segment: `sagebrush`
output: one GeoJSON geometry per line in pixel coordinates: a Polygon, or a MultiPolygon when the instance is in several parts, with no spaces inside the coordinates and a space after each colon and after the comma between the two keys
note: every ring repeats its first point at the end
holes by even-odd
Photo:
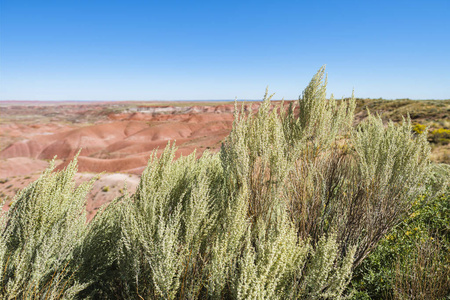
{"type": "Polygon", "coordinates": [[[46,171],[39,180],[18,194],[10,211],[2,215],[0,249],[1,294],[5,298],[41,299],[78,298],[111,299],[338,299],[347,296],[353,268],[359,265],[391,228],[400,222],[409,211],[413,201],[424,189],[430,174],[426,133],[415,134],[408,119],[398,126],[391,123],[385,126],[379,117],[373,116],[356,128],[352,127],[355,105],[355,98],[344,100],[326,99],[325,69],[321,68],[308,85],[296,105],[273,105],[267,92],[257,114],[248,114],[236,105],[232,131],[217,154],[205,152],[198,160],[194,154],[174,160],[176,146],[169,144],[160,157],[152,155],[135,194],[124,194],[102,209],[90,223],[86,222],[83,201],[91,183],[75,188],[73,178],[76,171],[76,160],[61,172],[46,171]]]}

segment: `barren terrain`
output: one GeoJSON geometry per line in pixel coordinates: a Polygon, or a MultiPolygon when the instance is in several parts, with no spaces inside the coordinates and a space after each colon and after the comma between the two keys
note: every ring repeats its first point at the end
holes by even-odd
{"type": "MultiPolygon", "coordinates": [[[[63,169],[79,151],[77,181],[84,181],[103,171],[89,196],[87,207],[89,215],[93,214],[101,205],[124,193],[124,179],[126,179],[128,192],[133,193],[152,152],[160,153],[169,142],[175,142],[178,148],[177,156],[190,154],[195,151],[198,156],[206,150],[214,152],[219,149],[223,140],[230,132],[233,120],[234,103],[187,103],[183,102],[166,105],[159,103],[144,103],[126,102],[122,103],[78,102],[1,102],[0,144],[0,197],[6,201],[4,209],[8,208],[16,192],[38,178],[39,174],[49,166],[49,162],[56,157],[56,169],[63,169]]],[[[260,104],[250,102],[245,105],[245,110],[255,110],[260,104]]]]}
{"type": "MultiPolygon", "coordinates": [[[[190,154],[195,150],[197,156],[206,150],[216,152],[232,127],[234,107],[234,102],[142,102],[50,102],[2,101],[0,105],[0,199],[5,201],[4,209],[8,208],[16,192],[38,178],[40,173],[48,167],[50,161],[56,157],[56,169],[64,168],[79,151],[77,182],[85,181],[102,172],[88,198],[87,210],[90,218],[104,204],[126,192],[133,193],[139,181],[139,176],[143,171],[152,152],[160,153],[169,142],[175,142],[178,148],[177,156],[190,154]],[[126,191],[123,187],[126,180],[126,191]]],[[[447,134],[449,127],[450,101],[378,100],[358,99],[356,122],[363,120],[367,115],[367,108],[373,113],[380,113],[387,120],[401,121],[401,116],[409,113],[414,124],[423,124],[428,126],[433,149],[433,156],[436,161],[450,162],[450,152],[447,134]],[[433,132],[439,133],[437,142],[433,142],[433,132]]],[[[259,102],[247,102],[244,106],[245,111],[255,111],[259,106],[259,102]]]]}

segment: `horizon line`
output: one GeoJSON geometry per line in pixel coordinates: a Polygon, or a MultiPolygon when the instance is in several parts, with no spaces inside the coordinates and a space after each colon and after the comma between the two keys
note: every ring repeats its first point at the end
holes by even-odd
{"type": "MultiPolygon", "coordinates": [[[[15,99],[5,100],[0,100],[0,102],[224,102],[245,101],[249,101],[253,102],[258,101],[263,101],[263,99],[240,99],[237,98],[233,99],[184,99],[162,100],[161,99],[155,100],[111,100],[107,99],[103,100],[78,100],[74,99],[66,100],[53,99],[41,100],[19,100],[15,99]]],[[[375,98],[367,97],[355,97],[355,99],[360,100],[387,100],[391,101],[400,100],[426,101],[436,100],[437,101],[445,101],[450,100],[450,98],[437,99],[435,98],[419,99],[404,97],[406,98],[385,98],[379,97],[375,98]]],[[[300,99],[273,99],[270,101],[296,101],[300,99]]],[[[344,97],[342,98],[335,98],[335,100],[348,99],[352,97],[344,97]]]]}

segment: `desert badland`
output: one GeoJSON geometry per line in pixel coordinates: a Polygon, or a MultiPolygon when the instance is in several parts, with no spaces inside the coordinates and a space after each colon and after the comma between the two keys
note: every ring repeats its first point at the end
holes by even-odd
{"type": "MultiPolygon", "coordinates": [[[[99,177],[88,197],[87,211],[90,217],[104,204],[127,191],[133,193],[139,181],[139,177],[153,152],[160,154],[169,142],[175,142],[178,149],[177,156],[185,156],[195,151],[198,157],[206,150],[216,153],[220,148],[222,142],[231,130],[235,106],[233,102],[51,102],[2,101],[0,105],[1,112],[0,135],[1,139],[0,156],[0,196],[5,201],[4,209],[8,208],[16,192],[36,180],[54,158],[58,170],[64,168],[79,151],[77,182],[82,182],[97,176],[99,177]]],[[[373,112],[382,114],[387,119],[401,122],[401,117],[409,113],[416,124],[425,124],[434,128],[448,130],[449,101],[423,101],[401,100],[391,101],[358,99],[357,104],[356,123],[367,117],[367,109],[373,112]]],[[[449,150],[449,143],[442,143],[432,149],[435,161],[448,162],[449,150]]],[[[256,112],[261,102],[245,102],[243,108],[247,112],[256,112]]]]}
{"type": "MultiPolygon", "coordinates": [[[[98,173],[104,172],[89,196],[90,200],[87,209],[91,213],[105,203],[123,192],[125,180],[129,191],[133,192],[152,152],[160,153],[169,142],[176,142],[178,149],[177,155],[187,155],[195,151],[199,156],[204,150],[216,151],[220,148],[221,142],[230,132],[233,119],[234,103],[172,103],[168,105],[161,103],[152,103],[144,105],[140,103],[82,102],[39,103],[15,102],[2,102],[1,107],[2,120],[1,125],[1,163],[0,172],[2,197],[6,199],[5,210],[16,191],[38,178],[39,174],[48,167],[50,161],[54,158],[58,169],[64,168],[80,150],[78,161],[79,178],[81,181],[94,177],[98,173]]],[[[244,106],[248,110],[256,109],[258,104],[250,103],[244,106]]]]}

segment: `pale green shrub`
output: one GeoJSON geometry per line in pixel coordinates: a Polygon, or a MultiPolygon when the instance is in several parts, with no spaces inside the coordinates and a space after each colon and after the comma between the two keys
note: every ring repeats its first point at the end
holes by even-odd
{"type": "MultiPolygon", "coordinates": [[[[317,262],[323,254],[319,251],[312,251],[308,241],[310,236],[299,236],[296,224],[297,220],[291,212],[290,200],[293,190],[290,182],[292,173],[296,170],[297,163],[303,159],[307,161],[322,154],[329,154],[325,152],[332,143],[322,135],[321,139],[313,142],[314,151],[299,142],[310,143],[316,125],[296,121],[292,108],[288,115],[278,114],[279,107],[271,109],[270,98],[267,93],[257,114],[246,116],[243,111],[236,114],[233,129],[221,150],[223,165],[231,171],[230,178],[235,178],[234,185],[247,194],[247,213],[250,224],[244,255],[240,260],[234,280],[238,280],[234,287],[238,290],[232,294],[236,297],[269,299],[273,298],[310,297],[315,293],[321,297],[336,297],[342,294],[350,277],[354,251],[354,247],[344,255],[337,255],[338,250],[328,266],[329,268],[342,270],[337,267],[346,261],[344,270],[336,273],[342,275],[332,283],[319,287],[307,285],[310,276],[303,269],[319,268],[317,262]],[[305,261],[307,265],[297,262],[294,269],[283,260],[272,258],[273,253],[266,249],[277,249],[277,240],[291,241],[290,246],[275,251],[281,257],[289,257],[291,261],[305,261]],[[289,278],[288,289],[283,284],[283,278],[289,278]],[[290,118],[288,123],[282,118],[290,118]],[[270,273],[267,268],[274,268],[270,273]]],[[[349,124],[351,120],[344,121],[350,105],[344,104],[338,110],[333,103],[331,107],[330,120],[334,118],[341,128],[343,123],[349,124]]],[[[321,77],[316,76],[310,85],[312,90],[318,88],[321,77]]],[[[316,97],[314,101],[327,101],[324,94],[320,98],[316,97]]],[[[336,130],[336,134],[350,128],[344,126],[343,130],[336,130]]],[[[335,239],[329,241],[338,249],[335,239]]],[[[314,110],[316,106],[312,105],[307,108],[314,110]]],[[[316,247],[314,240],[311,246],[316,247]]]]}
{"type": "Polygon", "coordinates": [[[398,127],[390,123],[386,128],[379,117],[369,116],[368,120],[356,129],[351,128],[355,104],[353,97],[347,102],[342,100],[338,106],[332,97],[329,101],[325,97],[325,82],[322,68],[308,86],[299,102],[300,110],[297,118],[291,106],[283,120],[285,136],[288,140],[287,144],[294,145],[300,140],[301,145],[297,147],[295,165],[289,176],[287,188],[287,202],[291,217],[297,225],[301,238],[311,237],[314,244],[318,242],[324,234],[332,234],[334,229],[342,255],[348,253],[353,245],[357,246],[354,264],[359,264],[385,234],[395,225],[399,223],[409,209],[413,198],[423,191],[425,181],[429,174],[429,146],[426,140],[426,133],[416,136],[412,133],[409,118],[398,127]]]}
{"type": "MultiPolygon", "coordinates": [[[[282,122],[287,144],[291,146],[291,151],[299,149],[305,154],[314,156],[325,150],[334,142],[341,137],[346,135],[350,132],[353,121],[356,104],[353,94],[349,100],[342,99],[338,105],[332,94],[329,100],[326,97],[326,89],[327,81],[325,77],[325,68],[321,67],[304,91],[298,102],[298,115],[295,114],[295,104],[290,104],[286,115],[282,108],[282,122]]],[[[298,158],[299,153],[295,152],[298,158]]]]}
{"type": "Polygon", "coordinates": [[[399,127],[389,124],[386,128],[379,118],[373,117],[356,129],[352,128],[355,100],[326,99],[326,82],[322,67],[304,92],[296,107],[273,106],[267,92],[257,114],[248,114],[236,108],[232,131],[218,154],[205,153],[197,160],[195,153],[175,160],[175,146],[169,144],[159,158],[153,153],[135,195],[123,195],[101,210],[89,225],[85,224],[83,204],[89,184],[73,190],[74,162],[65,172],[54,174],[49,171],[38,181],[20,194],[10,213],[1,219],[2,231],[0,250],[0,262],[5,269],[2,290],[8,296],[26,297],[23,291],[39,290],[34,297],[44,297],[54,292],[55,298],[77,292],[78,298],[173,299],[338,299],[345,296],[353,267],[359,264],[391,228],[401,221],[428,176],[428,148],[425,135],[413,136],[409,120],[399,127]]]}
{"type": "Polygon", "coordinates": [[[126,202],[124,217],[122,221],[122,234],[121,239],[123,255],[127,260],[124,267],[129,269],[139,294],[149,297],[172,299],[179,294],[184,298],[195,298],[206,283],[206,271],[203,259],[209,254],[207,250],[211,243],[216,231],[217,215],[215,189],[211,186],[216,185],[220,170],[219,157],[205,154],[197,160],[194,153],[189,156],[174,161],[175,147],[168,146],[159,159],[153,156],[142,176],[141,182],[135,195],[126,202]]]}
{"type": "Polygon", "coordinates": [[[118,262],[126,261],[127,257],[122,255],[120,251],[121,247],[120,239],[122,232],[122,228],[121,224],[126,212],[127,193],[125,188],[125,195],[116,199],[109,205],[101,209],[89,224],[86,235],[82,244],[74,250],[75,262],[77,266],[76,278],[80,281],[86,284],[86,288],[77,295],[81,299],[89,298],[98,299],[107,299],[113,296],[117,298],[129,298],[130,292],[130,288],[123,279],[125,271],[131,272],[131,270],[119,268],[118,262]]]}
{"type": "Polygon", "coordinates": [[[352,247],[342,260],[340,259],[339,246],[337,242],[335,233],[328,236],[322,236],[319,241],[315,250],[312,255],[312,258],[305,275],[305,279],[301,289],[307,299],[340,299],[351,278],[352,271],[353,259],[355,253],[356,247],[352,247]]]}
{"type": "Polygon", "coordinates": [[[295,228],[285,220],[279,220],[279,224],[270,228],[266,228],[265,222],[258,222],[255,229],[256,233],[256,237],[252,238],[250,230],[247,234],[244,251],[239,261],[239,265],[237,273],[234,279],[233,294],[236,299],[280,299],[291,298],[297,295],[296,283],[301,275],[301,271],[304,267],[306,259],[310,251],[310,248],[307,242],[298,242],[298,240],[295,228]]]}
{"type": "Polygon", "coordinates": [[[364,205],[354,205],[360,213],[358,217],[353,218],[366,232],[361,236],[355,237],[355,229],[348,233],[350,239],[361,239],[365,246],[358,250],[356,261],[359,264],[387,232],[401,220],[410,209],[413,201],[424,189],[430,173],[429,157],[430,147],[427,142],[425,132],[416,136],[412,133],[410,120],[405,120],[399,127],[390,122],[385,128],[380,117],[369,116],[368,120],[364,123],[353,133],[351,142],[354,146],[356,154],[356,163],[359,177],[360,193],[364,193],[364,205]]]}
{"type": "Polygon", "coordinates": [[[76,188],[73,178],[76,170],[76,158],[65,170],[53,173],[54,166],[53,162],[50,166],[38,180],[17,194],[9,211],[2,215],[1,224],[0,251],[0,293],[4,299],[20,298],[25,299],[44,298],[49,299],[70,298],[85,287],[73,278],[76,269],[73,265],[74,255],[74,249],[82,243],[86,232],[85,198],[92,185],[93,181],[85,183],[76,188]]]}
{"type": "Polygon", "coordinates": [[[118,236],[108,239],[117,241],[117,261],[119,273],[125,280],[120,284],[127,291],[124,297],[177,298],[282,298],[338,298],[342,296],[350,278],[352,267],[360,262],[373,248],[381,237],[399,221],[408,208],[408,201],[421,190],[419,183],[427,174],[427,147],[422,136],[412,136],[409,122],[400,127],[389,126],[385,128],[379,119],[372,117],[356,131],[351,128],[355,100],[337,102],[325,98],[324,69],[320,69],[299,100],[300,114],[296,114],[293,106],[285,113],[285,107],[272,107],[267,91],[258,113],[248,115],[236,108],[233,129],[218,155],[205,155],[197,161],[194,155],[174,161],[175,147],[168,147],[160,158],[152,157],[135,195],[113,204],[120,208],[107,208],[121,216],[112,228],[117,228],[118,236]]]}

